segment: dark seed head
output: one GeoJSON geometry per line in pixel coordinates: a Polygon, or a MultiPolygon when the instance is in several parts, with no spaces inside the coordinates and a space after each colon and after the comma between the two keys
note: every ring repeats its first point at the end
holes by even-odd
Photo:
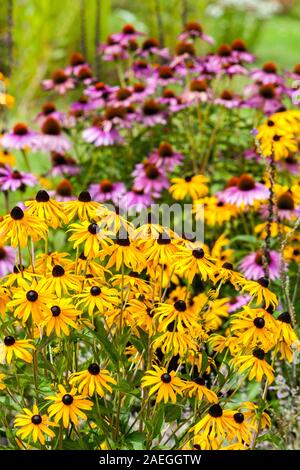
{"type": "Polygon", "coordinates": [[[10,215],[14,220],[19,220],[23,219],[24,215],[24,213],[22,209],[20,207],[16,206],[11,210],[10,215]]]}
{"type": "Polygon", "coordinates": [[[15,342],[15,341],[14,337],[10,336],[6,336],[4,339],[4,342],[5,346],[12,346],[15,342]]]}
{"type": "Polygon", "coordinates": [[[88,372],[92,375],[98,375],[100,371],[100,368],[98,364],[94,363],[92,363],[88,368],[88,372]]]}
{"type": "Polygon", "coordinates": [[[59,265],[55,265],[53,269],[52,270],[52,276],[55,277],[62,277],[65,273],[65,271],[63,267],[59,265]]]}
{"type": "Polygon", "coordinates": [[[204,386],[205,384],[205,380],[201,377],[200,376],[198,377],[194,379],[193,378],[193,383],[194,381],[197,385],[204,386]]]}
{"type": "Polygon", "coordinates": [[[236,413],[235,413],[233,417],[236,423],[240,424],[243,423],[244,419],[244,414],[240,412],[236,413]]]}
{"type": "Polygon", "coordinates": [[[264,277],[263,277],[259,279],[258,280],[257,282],[263,287],[267,288],[269,286],[269,282],[268,278],[264,277]]]}
{"type": "Polygon", "coordinates": [[[165,373],[161,375],[161,378],[162,382],[167,384],[171,382],[172,379],[170,374],[169,373],[165,373]]]}
{"type": "Polygon", "coordinates": [[[203,258],[205,254],[203,249],[201,248],[197,248],[192,251],[192,255],[197,259],[201,259],[203,258]]]}
{"type": "Polygon", "coordinates": [[[278,320],[285,323],[290,324],[291,324],[291,317],[289,313],[288,312],[284,312],[282,313],[278,316],[278,320]]]}
{"type": "Polygon", "coordinates": [[[27,300],[31,302],[35,302],[38,298],[38,293],[36,291],[32,290],[31,290],[27,292],[26,295],[27,300]]]}
{"type": "Polygon", "coordinates": [[[255,318],[253,322],[256,327],[256,328],[261,329],[265,326],[265,321],[262,317],[258,317],[256,318],[255,318]]]}
{"type": "Polygon", "coordinates": [[[95,223],[93,223],[89,225],[88,230],[92,235],[96,235],[98,232],[98,225],[95,223]]]}
{"type": "Polygon", "coordinates": [[[178,300],[174,303],[174,307],[177,311],[182,312],[186,311],[187,307],[185,301],[183,300],[178,300]]]}
{"type": "Polygon", "coordinates": [[[214,404],[216,405],[213,405],[209,408],[208,413],[209,413],[211,417],[217,418],[222,416],[223,414],[223,412],[221,406],[218,404],[214,404]]]}
{"type": "Polygon", "coordinates": [[[33,415],[31,418],[32,425],[33,424],[38,425],[42,423],[42,417],[39,415],[33,415]]]}
{"type": "Polygon", "coordinates": [[[259,348],[255,348],[253,351],[253,356],[261,360],[263,360],[265,356],[265,353],[263,349],[259,348]]]}
{"type": "Polygon", "coordinates": [[[99,296],[101,294],[101,290],[100,287],[96,286],[93,286],[92,288],[91,286],[90,293],[92,296],[99,296]]]}
{"type": "Polygon", "coordinates": [[[44,190],[40,190],[36,195],[36,201],[39,202],[48,202],[50,198],[48,192],[44,190]]]}
{"type": "Polygon", "coordinates": [[[65,394],[62,398],[62,401],[64,405],[68,405],[68,406],[72,404],[74,400],[73,396],[69,394],[65,394]]]}
{"type": "Polygon", "coordinates": [[[233,267],[232,263],[226,262],[221,266],[224,268],[228,270],[233,270],[233,267]]]}
{"type": "Polygon", "coordinates": [[[52,305],[51,310],[53,317],[56,317],[60,315],[61,311],[60,307],[58,306],[53,306],[52,305]]]}
{"type": "Polygon", "coordinates": [[[81,202],[91,202],[91,196],[89,192],[87,191],[83,191],[79,194],[78,199],[81,202]]]}

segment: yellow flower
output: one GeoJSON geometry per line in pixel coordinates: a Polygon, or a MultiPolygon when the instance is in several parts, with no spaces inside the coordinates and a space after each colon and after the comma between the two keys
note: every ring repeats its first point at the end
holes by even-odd
{"type": "Polygon", "coordinates": [[[66,224],[68,220],[62,208],[62,204],[54,200],[50,199],[49,194],[44,190],[40,190],[37,194],[35,200],[26,201],[24,205],[28,207],[28,214],[38,217],[38,219],[42,220],[49,226],[55,229],[62,226],[62,223],[66,224]]]}
{"type": "Polygon", "coordinates": [[[189,310],[187,305],[184,300],[177,300],[174,304],[170,304],[164,303],[158,304],[154,311],[154,318],[158,323],[161,330],[165,330],[168,326],[174,322],[179,331],[185,331],[186,328],[198,327],[198,323],[196,317],[191,310],[189,310]]]}
{"type": "Polygon", "coordinates": [[[223,226],[225,222],[226,222],[237,216],[239,212],[239,210],[235,205],[227,204],[221,201],[215,196],[207,197],[202,199],[198,199],[194,201],[193,211],[195,215],[196,220],[201,220],[211,226],[215,226],[218,225],[223,226]]]}
{"type": "Polygon", "coordinates": [[[156,401],[157,403],[163,400],[166,404],[170,399],[174,405],[176,402],[176,394],[182,395],[182,391],[184,384],[182,380],[176,376],[175,371],[171,371],[169,374],[165,367],[160,367],[153,365],[154,370],[150,370],[146,371],[145,375],[142,379],[142,387],[151,387],[149,391],[149,396],[151,396],[155,393],[157,393],[156,401]]]}
{"type": "Polygon", "coordinates": [[[37,217],[30,215],[17,206],[11,210],[10,214],[5,215],[3,219],[0,223],[0,232],[4,241],[9,241],[13,247],[17,247],[19,243],[21,247],[25,247],[27,245],[28,237],[31,237],[33,241],[37,241],[41,239],[46,239],[48,230],[46,224],[37,217]]]}
{"type": "Polygon", "coordinates": [[[266,277],[262,277],[256,281],[246,281],[242,289],[243,293],[245,291],[249,293],[251,297],[256,300],[257,304],[261,304],[264,302],[267,309],[270,305],[275,309],[278,304],[277,296],[268,289],[269,281],[266,277]]]}
{"type": "Polygon", "coordinates": [[[0,165],[2,164],[11,166],[12,167],[16,165],[16,157],[8,152],[7,150],[1,150],[0,148],[0,165]]]}
{"type": "Polygon", "coordinates": [[[251,354],[244,355],[236,357],[232,359],[232,363],[238,370],[241,375],[246,370],[250,381],[255,378],[257,382],[261,382],[264,375],[267,377],[269,385],[274,381],[274,371],[272,367],[265,361],[265,351],[260,348],[255,348],[251,354]]]}
{"type": "Polygon", "coordinates": [[[172,184],[169,190],[171,194],[175,200],[182,200],[188,195],[194,200],[206,196],[208,193],[208,188],[206,184],[209,181],[208,178],[202,175],[191,175],[184,178],[176,177],[171,180],[172,184]]]}
{"type": "Polygon", "coordinates": [[[27,350],[30,349],[34,350],[36,348],[31,344],[32,340],[17,340],[11,336],[6,336],[2,344],[0,344],[0,363],[4,363],[6,359],[7,364],[10,364],[14,354],[18,358],[23,360],[26,362],[31,363],[33,358],[32,359],[32,354],[27,350]]]}
{"type": "Polygon", "coordinates": [[[84,256],[88,258],[95,258],[99,251],[101,246],[107,247],[108,245],[107,232],[100,232],[100,228],[98,224],[94,223],[90,223],[87,221],[82,221],[84,222],[71,224],[69,231],[74,232],[69,239],[69,241],[75,241],[72,248],[76,248],[84,243],[84,256]]]}
{"type": "Polygon", "coordinates": [[[49,406],[48,410],[50,418],[54,416],[55,423],[58,423],[62,420],[64,428],[68,427],[71,421],[76,427],[78,424],[78,416],[83,419],[87,419],[86,414],[81,410],[91,410],[94,404],[89,400],[85,399],[85,397],[81,395],[76,395],[76,388],[72,388],[68,393],[63,385],[58,385],[59,392],[54,396],[49,396],[45,398],[54,402],[53,404],[49,406]]]}
{"type": "Polygon", "coordinates": [[[298,145],[296,140],[292,134],[277,133],[270,139],[265,139],[261,141],[261,149],[264,156],[268,157],[274,154],[275,160],[279,160],[282,158],[288,157],[290,152],[297,152],[298,148],[298,145]]]}
{"type": "Polygon", "coordinates": [[[88,287],[83,289],[82,293],[76,296],[77,302],[77,307],[83,309],[87,308],[89,316],[92,316],[95,310],[99,311],[101,313],[108,309],[112,308],[120,303],[118,292],[116,289],[103,286],[93,285],[92,287],[88,287]]]}
{"type": "Polygon", "coordinates": [[[105,396],[105,391],[112,393],[112,389],[110,384],[116,384],[116,382],[110,375],[109,371],[104,369],[101,370],[98,364],[94,363],[91,363],[87,370],[82,371],[71,374],[69,382],[72,385],[77,384],[79,393],[83,393],[85,395],[92,396],[95,391],[101,397],[105,396]]]}
{"type": "Polygon", "coordinates": [[[39,282],[44,289],[48,289],[50,293],[55,293],[59,298],[64,294],[68,294],[70,290],[77,291],[80,289],[80,281],[82,280],[82,276],[79,276],[75,274],[72,274],[68,271],[61,265],[55,265],[52,270],[51,274],[49,274],[39,282]]]}
{"type": "Polygon", "coordinates": [[[83,191],[78,195],[78,200],[65,202],[63,204],[69,222],[75,218],[79,218],[81,220],[95,220],[97,213],[102,213],[102,208],[101,204],[92,201],[90,195],[88,191],[83,191]]]}
{"type": "Polygon", "coordinates": [[[200,274],[201,279],[205,282],[208,278],[213,279],[213,275],[215,270],[214,259],[212,258],[204,252],[203,248],[196,248],[192,250],[185,248],[181,248],[176,254],[174,258],[174,267],[178,275],[186,277],[189,283],[193,283],[192,282],[196,274],[200,274]]]}
{"type": "Polygon", "coordinates": [[[4,381],[5,377],[5,374],[0,373],[0,391],[4,390],[6,387],[6,386],[3,381],[4,381]]]}
{"type": "Polygon", "coordinates": [[[142,244],[142,250],[145,257],[147,261],[152,263],[154,267],[160,264],[167,264],[170,260],[172,256],[174,256],[178,249],[176,245],[176,241],[172,240],[167,234],[159,234],[155,240],[151,239],[147,240],[146,242],[142,244]]]}
{"type": "Polygon", "coordinates": [[[76,320],[80,312],[75,308],[70,299],[62,298],[54,301],[50,304],[48,304],[48,311],[44,315],[44,319],[41,326],[46,326],[46,335],[49,336],[54,329],[56,335],[60,337],[63,333],[68,336],[69,334],[69,326],[77,329],[78,327],[76,323],[76,320]]]}
{"type": "Polygon", "coordinates": [[[24,413],[17,414],[14,423],[15,426],[20,428],[16,433],[21,439],[25,439],[32,435],[33,442],[36,443],[38,439],[43,446],[45,442],[44,434],[51,438],[55,437],[54,432],[48,426],[55,426],[55,423],[51,422],[46,414],[42,415],[39,414],[38,406],[33,405],[33,411],[31,411],[27,408],[23,408],[24,413]]]}
{"type": "Polygon", "coordinates": [[[238,335],[238,340],[246,346],[251,347],[260,346],[266,350],[268,350],[274,345],[275,341],[276,325],[272,316],[262,309],[255,309],[253,310],[245,308],[244,312],[234,315],[230,325],[232,331],[238,335]]]}
{"type": "Polygon", "coordinates": [[[294,330],[291,325],[291,318],[289,312],[284,312],[279,315],[276,322],[276,338],[279,343],[279,351],[281,354],[281,359],[287,359],[290,363],[293,359],[294,352],[292,346],[296,344],[298,340],[297,334],[294,330]]]}
{"type": "Polygon", "coordinates": [[[145,267],[145,260],[142,254],[136,245],[136,242],[125,236],[121,238],[117,237],[112,245],[104,249],[100,253],[100,257],[104,257],[109,256],[109,259],[106,268],[110,268],[115,265],[117,271],[119,271],[123,263],[128,267],[134,271],[139,272],[145,267]]]}
{"type": "Polygon", "coordinates": [[[228,410],[223,410],[219,404],[213,404],[209,409],[207,414],[192,428],[196,436],[201,430],[202,435],[209,438],[210,440],[219,439],[224,439],[227,433],[234,430],[234,423],[232,419],[232,413],[228,410]]]}
{"type": "Polygon", "coordinates": [[[218,398],[216,394],[205,386],[205,381],[202,377],[198,377],[190,381],[188,381],[185,385],[184,391],[186,391],[189,397],[193,397],[193,396],[197,397],[197,399],[201,401],[204,397],[206,398],[208,402],[213,403],[218,403],[218,398]]]}

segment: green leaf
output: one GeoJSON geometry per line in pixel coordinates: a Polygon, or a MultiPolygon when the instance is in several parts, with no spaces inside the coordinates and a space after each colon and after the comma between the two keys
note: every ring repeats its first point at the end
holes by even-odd
{"type": "Polygon", "coordinates": [[[97,319],[95,323],[96,323],[96,330],[91,330],[92,334],[97,337],[97,338],[108,355],[108,356],[115,365],[118,365],[119,360],[118,355],[112,343],[108,340],[108,335],[100,319],[97,319]]]}

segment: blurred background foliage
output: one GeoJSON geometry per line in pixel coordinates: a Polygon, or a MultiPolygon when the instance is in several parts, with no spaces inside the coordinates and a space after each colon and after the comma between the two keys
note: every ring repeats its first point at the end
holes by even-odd
{"type": "MultiPolygon", "coordinates": [[[[257,56],[259,63],[270,60],[285,68],[290,68],[300,61],[299,47],[300,41],[300,0],[68,0],[0,0],[0,70],[10,75],[10,93],[16,96],[17,104],[12,112],[20,116],[27,116],[35,111],[43,97],[43,93],[40,88],[40,81],[50,74],[51,70],[65,65],[69,54],[76,49],[85,52],[88,59],[94,66],[96,58],[96,44],[105,40],[108,34],[120,30],[124,23],[132,23],[140,30],[151,36],[159,37],[162,43],[172,48],[183,23],[187,20],[199,20],[204,26],[205,32],[215,37],[217,45],[239,37],[247,41],[249,47],[257,56]]],[[[109,69],[101,67],[101,79],[108,79],[109,69]]],[[[203,52],[209,50],[203,45],[203,52]]]]}

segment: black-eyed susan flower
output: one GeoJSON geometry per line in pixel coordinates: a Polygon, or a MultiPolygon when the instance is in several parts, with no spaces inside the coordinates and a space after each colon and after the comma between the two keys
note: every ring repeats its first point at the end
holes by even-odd
{"type": "Polygon", "coordinates": [[[55,265],[60,265],[67,270],[71,269],[73,265],[73,261],[69,259],[70,254],[66,252],[60,252],[54,251],[50,253],[39,253],[36,258],[35,265],[35,270],[36,272],[44,274],[52,270],[55,265]]]}
{"type": "Polygon", "coordinates": [[[22,360],[26,362],[31,363],[33,359],[31,352],[28,350],[34,350],[35,348],[33,344],[32,345],[32,340],[17,340],[12,336],[9,335],[4,338],[3,343],[0,344],[0,363],[5,363],[5,361],[9,364],[11,363],[13,356],[22,360]]]}
{"type": "Polygon", "coordinates": [[[250,402],[245,402],[240,405],[240,409],[242,409],[245,417],[245,420],[252,426],[253,426],[256,430],[259,423],[262,430],[266,428],[270,428],[271,426],[271,419],[269,414],[265,411],[261,413],[259,413],[259,408],[260,408],[258,404],[250,402]]]}
{"type": "Polygon", "coordinates": [[[12,300],[8,301],[7,308],[13,312],[14,316],[18,318],[25,324],[31,316],[34,323],[38,324],[42,322],[44,313],[49,312],[48,304],[54,296],[48,291],[42,283],[34,280],[29,284],[26,280],[20,280],[18,288],[12,288],[12,300]]]}
{"type": "Polygon", "coordinates": [[[260,141],[260,145],[261,149],[263,155],[267,157],[274,154],[275,160],[279,160],[279,159],[288,157],[290,152],[295,152],[298,150],[298,146],[297,141],[293,135],[288,133],[278,132],[270,138],[265,138],[260,141]]]}
{"type": "Polygon", "coordinates": [[[189,308],[184,300],[178,300],[173,304],[161,303],[155,308],[154,312],[154,317],[160,326],[162,330],[166,329],[170,324],[174,322],[179,331],[184,331],[185,328],[189,328],[198,327],[197,318],[189,308]]]}
{"type": "Polygon", "coordinates": [[[254,301],[255,299],[257,304],[261,304],[264,303],[267,309],[270,305],[275,309],[278,304],[278,300],[275,294],[269,290],[269,281],[266,277],[262,277],[256,281],[246,281],[243,286],[242,289],[243,292],[248,292],[254,301]]]}
{"type": "Polygon", "coordinates": [[[207,195],[208,193],[208,188],[207,184],[209,180],[203,175],[189,175],[184,178],[178,177],[173,178],[170,182],[174,183],[170,186],[169,190],[171,194],[175,200],[183,200],[186,196],[190,196],[193,200],[198,199],[207,195]]]}
{"type": "Polygon", "coordinates": [[[119,271],[123,263],[132,270],[140,273],[145,266],[145,259],[140,251],[137,246],[136,241],[132,240],[127,236],[119,237],[119,236],[115,239],[113,244],[103,249],[100,253],[100,257],[109,257],[106,267],[108,269],[115,265],[117,271],[119,271]]]}
{"type": "Polygon", "coordinates": [[[292,320],[290,314],[287,312],[282,312],[278,317],[276,323],[276,339],[278,343],[279,348],[279,352],[281,355],[280,359],[287,359],[290,363],[293,359],[294,353],[292,346],[298,342],[298,338],[296,333],[291,324],[292,320]]]}
{"type": "Polygon", "coordinates": [[[188,397],[195,397],[200,401],[204,398],[206,398],[208,402],[213,403],[218,403],[218,398],[215,392],[209,389],[205,384],[205,380],[201,377],[197,377],[194,379],[186,382],[185,385],[184,391],[187,392],[188,397]]]}
{"type": "Polygon", "coordinates": [[[33,404],[33,411],[27,408],[23,408],[23,413],[17,413],[14,423],[15,426],[21,428],[17,430],[16,435],[23,439],[31,438],[35,444],[38,440],[43,446],[45,443],[45,439],[44,435],[48,436],[51,439],[55,437],[55,433],[49,428],[52,426],[56,426],[55,423],[51,422],[46,414],[42,415],[40,414],[37,406],[33,404]]]}
{"type": "Polygon", "coordinates": [[[215,269],[214,259],[204,252],[203,248],[196,248],[192,250],[185,248],[181,248],[176,254],[173,260],[175,269],[178,274],[187,278],[188,282],[191,284],[196,274],[200,274],[202,280],[205,281],[209,278],[212,279],[216,268],[215,269]]]}
{"type": "Polygon", "coordinates": [[[149,295],[152,293],[153,289],[151,285],[147,280],[142,278],[140,274],[134,271],[130,271],[129,274],[124,274],[124,276],[117,274],[111,277],[111,283],[114,287],[123,285],[123,289],[127,289],[134,293],[144,295],[149,295]]]}
{"type": "Polygon", "coordinates": [[[69,334],[69,327],[77,329],[78,327],[76,320],[80,312],[76,309],[72,303],[71,299],[61,298],[62,299],[53,300],[51,304],[49,302],[47,311],[44,313],[44,317],[41,325],[46,327],[46,335],[48,336],[54,331],[57,336],[61,336],[63,332],[67,337],[69,334]]]}
{"type": "Polygon", "coordinates": [[[40,281],[41,286],[46,289],[51,293],[55,293],[59,298],[64,294],[68,294],[70,290],[77,291],[80,287],[80,282],[82,281],[82,277],[78,275],[72,273],[60,265],[55,265],[52,269],[51,273],[47,274],[47,276],[40,281]]]}
{"type": "Polygon", "coordinates": [[[262,309],[256,309],[252,310],[247,308],[241,313],[234,315],[230,325],[231,329],[238,337],[240,342],[249,347],[260,346],[265,349],[268,350],[274,345],[276,332],[275,323],[272,316],[262,309]]]}
{"type": "Polygon", "coordinates": [[[239,411],[232,411],[232,417],[234,422],[235,428],[229,431],[227,437],[230,442],[235,440],[241,443],[245,443],[249,445],[251,443],[255,429],[252,425],[245,420],[245,416],[243,412],[239,411]]]}
{"type": "Polygon", "coordinates": [[[102,207],[99,203],[92,201],[91,194],[87,191],[82,191],[79,195],[77,200],[65,202],[63,203],[65,210],[65,212],[69,222],[77,217],[80,220],[95,220],[98,211],[102,213],[102,207]]]}
{"type": "Polygon", "coordinates": [[[248,376],[249,380],[255,379],[256,381],[261,382],[264,375],[268,380],[270,385],[274,380],[274,371],[273,367],[266,362],[265,357],[265,351],[260,348],[255,348],[252,352],[252,354],[248,354],[235,357],[232,359],[232,363],[238,370],[241,374],[246,371],[248,376]]]}
{"type": "Polygon", "coordinates": [[[165,234],[159,234],[156,240],[150,239],[143,243],[142,250],[145,257],[147,261],[152,263],[155,267],[159,264],[167,264],[170,260],[173,255],[178,251],[178,247],[175,240],[170,239],[169,235],[165,234]]]}
{"type": "Polygon", "coordinates": [[[104,396],[106,392],[112,393],[112,389],[111,384],[115,385],[116,383],[115,379],[111,376],[109,371],[105,369],[100,369],[100,366],[96,363],[91,363],[86,371],[85,370],[71,374],[69,381],[70,385],[76,385],[78,388],[78,392],[84,395],[88,396],[92,396],[96,392],[100,397],[104,396]]]}
{"type": "Polygon", "coordinates": [[[5,375],[5,374],[0,373],[0,391],[4,390],[6,387],[5,383],[4,382],[6,376],[5,375]]]}
{"type": "Polygon", "coordinates": [[[55,229],[58,227],[61,227],[62,223],[67,224],[67,218],[60,203],[50,198],[49,194],[44,190],[40,190],[36,195],[35,200],[31,200],[24,202],[27,209],[28,214],[38,217],[38,219],[45,221],[47,225],[55,229]]]}
{"type": "Polygon", "coordinates": [[[4,319],[6,311],[6,306],[8,302],[10,299],[10,295],[9,291],[6,287],[0,286],[0,314],[4,319]]]}
{"type": "Polygon", "coordinates": [[[147,370],[142,380],[142,387],[151,387],[149,391],[149,396],[151,396],[156,393],[157,393],[156,399],[157,403],[163,400],[166,404],[170,399],[175,405],[176,401],[177,395],[182,395],[182,391],[184,383],[178,376],[177,378],[175,371],[168,372],[165,367],[160,367],[153,365],[154,370],[147,370]]]}
{"type": "Polygon", "coordinates": [[[188,328],[177,330],[179,329],[175,326],[175,322],[172,322],[165,328],[158,327],[157,334],[156,334],[152,344],[154,350],[160,349],[163,354],[167,354],[171,353],[176,356],[177,354],[181,357],[185,357],[188,351],[191,353],[197,351],[197,338],[192,336],[188,328]]]}
{"type": "Polygon", "coordinates": [[[5,215],[3,219],[0,223],[0,233],[3,240],[7,242],[9,241],[13,247],[17,247],[19,245],[24,248],[27,245],[28,237],[31,237],[33,241],[37,241],[41,239],[45,239],[47,236],[48,229],[45,223],[37,217],[24,212],[20,207],[16,206],[11,210],[10,214],[5,215]]]}
{"type": "Polygon", "coordinates": [[[89,221],[82,221],[81,223],[77,223],[71,224],[69,229],[72,233],[68,241],[74,241],[73,248],[76,248],[83,245],[84,249],[84,256],[88,258],[92,258],[96,257],[101,247],[108,246],[108,240],[107,233],[100,231],[100,228],[98,224],[94,222],[90,223],[89,221]]]}
{"type": "Polygon", "coordinates": [[[232,420],[232,413],[228,410],[223,410],[220,404],[216,403],[209,408],[208,412],[192,429],[196,435],[201,432],[204,436],[209,437],[210,441],[214,441],[217,439],[224,439],[229,431],[234,431],[234,424],[232,420]]]}
{"type": "Polygon", "coordinates": [[[201,198],[194,201],[193,211],[195,215],[196,220],[201,220],[211,226],[217,226],[215,225],[223,226],[225,222],[227,222],[238,215],[239,209],[234,205],[226,203],[220,200],[215,196],[201,198]]]}
{"type": "Polygon", "coordinates": [[[93,285],[84,288],[82,292],[76,296],[77,302],[76,306],[83,310],[83,309],[87,309],[89,315],[92,316],[95,311],[102,313],[106,310],[110,309],[114,306],[119,305],[120,301],[119,295],[117,290],[113,288],[108,287],[104,285],[93,285]]]}
{"type": "Polygon", "coordinates": [[[68,427],[71,421],[76,427],[78,424],[78,417],[86,420],[87,418],[86,414],[81,410],[91,410],[93,406],[92,402],[81,395],[76,395],[76,388],[73,387],[68,393],[63,385],[58,385],[59,392],[55,395],[48,396],[46,399],[55,402],[48,407],[49,417],[54,417],[55,423],[59,423],[62,419],[62,421],[64,428],[68,427]]]}

